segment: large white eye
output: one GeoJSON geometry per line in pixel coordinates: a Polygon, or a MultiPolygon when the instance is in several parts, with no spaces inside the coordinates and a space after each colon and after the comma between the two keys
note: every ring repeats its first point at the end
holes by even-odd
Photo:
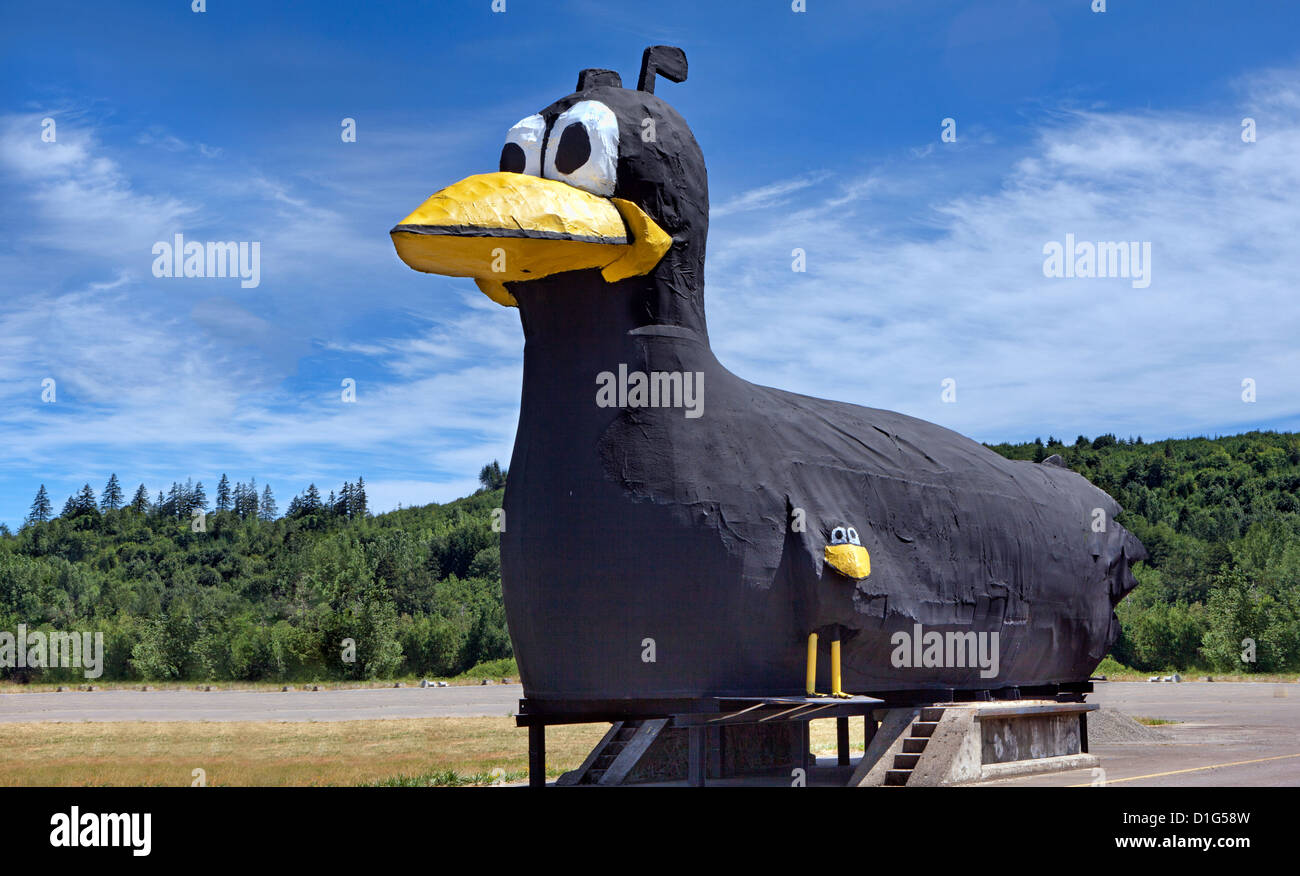
{"type": "Polygon", "coordinates": [[[542,145],[545,133],[545,121],[541,115],[533,115],[518,122],[509,130],[501,153],[499,171],[528,174],[541,176],[542,145]]]}
{"type": "Polygon", "coordinates": [[[835,527],[831,534],[831,543],[835,545],[846,543],[846,532],[844,527],[835,527]]]}
{"type": "Polygon", "coordinates": [[[855,528],[849,527],[847,530],[847,537],[850,544],[856,545],[860,546],[861,542],[858,534],[855,528]]]}
{"type": "Polygon", "coordinates": [[[562,180],[591,193],[606,196],[612,195],[615,189],[619,134],[617,117],[611,109],[601,102],[588,100],[577,103],[560,115],[552,125],[547,145],[543,175],[548,178],[562,180]]]}

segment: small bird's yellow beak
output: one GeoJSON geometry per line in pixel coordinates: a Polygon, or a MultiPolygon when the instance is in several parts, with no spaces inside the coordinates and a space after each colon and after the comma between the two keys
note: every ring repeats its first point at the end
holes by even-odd
{"type": "Polygon", "coordinates": [[[826,545],[825,552],[825,561],[834,569],[847,577],[857,580],[865,579],[870,573],[870,558],[867,550],[859,545],[851,544],[826,545]]]}
{"type": "Polygon", "coordinates": [[[475,278],[483,292],[504,306],[518,305],[503,283],[531,280],[571,270],[600,269],[607,283],[644,274],[655,268],[673,241],[647,214],[629,200],[596,196],[563,182],[520,173],[497,172],[471,176],[435,193],[390,232],[399,257],[411,268],[424,272],[475,278]]]}

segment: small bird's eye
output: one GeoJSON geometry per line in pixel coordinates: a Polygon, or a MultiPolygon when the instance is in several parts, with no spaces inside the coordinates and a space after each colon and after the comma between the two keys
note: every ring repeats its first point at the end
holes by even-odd
{"type": "Polygon", "coordinates": [[[855,528],[849,527],[847,530],[847,537],[850,544],[857,545],[861,544],[859,536],[855,528]]]}
{"type": "Polygon", "coordinates": [[[541,115],[534,115],[521,120],[509,130],[500,156],[499,171],[536,175],[541,175],[542,144],[545,132],[545,121],[541,115]]]}
{"type": "Polygon", "coordinates": [[[551,126],[542,173],[547,178],[562,180],[591,193],[604,196],[612,195],[615,189],[619,139],[618,118],[608,106],[598,101],[587,100],[576,103],[559,116],[551,126]]]}
{"type": "Polygon", "coordinates": [[[846,532],[844,527],[835,527],[832,532],[831,539],[832,544],[844,544],[846,541],[846,532]]]}

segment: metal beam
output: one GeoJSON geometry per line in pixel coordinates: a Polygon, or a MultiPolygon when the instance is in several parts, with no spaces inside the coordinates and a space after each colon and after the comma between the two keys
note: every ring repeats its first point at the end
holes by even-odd
{"type": "Polygon", "coordinates": [[[529,739],[529,786],[534,788],[545,787],[546,783],[545,732],[545,724],[537,723],[528,725],[529,739]]]}

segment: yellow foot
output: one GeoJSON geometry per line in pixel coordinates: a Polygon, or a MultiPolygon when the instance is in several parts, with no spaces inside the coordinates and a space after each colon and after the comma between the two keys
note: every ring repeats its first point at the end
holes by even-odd
{"type": "Polygon", "coordinates": [[[826,694],[820,693],[813,691],[807,691],[806,696],[810,698],[827,698],[833,696],[832,694],[826,694]]]}
{"type": "Polygon", "coordinates": [[[855,695],[841,691],[832,692],[830,696],[837,698],[851,698],[855,695]]]}

